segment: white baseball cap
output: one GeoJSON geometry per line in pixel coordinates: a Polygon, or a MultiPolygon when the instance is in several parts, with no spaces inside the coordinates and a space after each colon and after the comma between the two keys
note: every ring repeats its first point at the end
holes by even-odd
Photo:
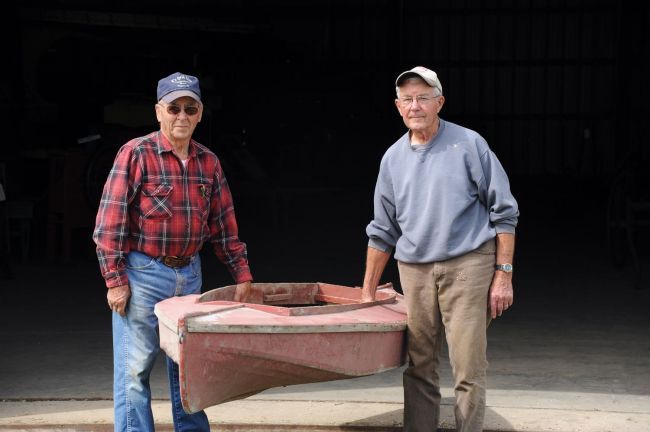
{"type": "Polygon", "coordinates": [[[397,87],[400,87],[406,79],[415,75],[416,76],[424,80],[429,86],[433,87],[438,88],[442,95],[442,86],[435,72],[425,67],[421,66],[417,66],[409,70],[401,73],[397,78],[395,83],[397,87]]]}

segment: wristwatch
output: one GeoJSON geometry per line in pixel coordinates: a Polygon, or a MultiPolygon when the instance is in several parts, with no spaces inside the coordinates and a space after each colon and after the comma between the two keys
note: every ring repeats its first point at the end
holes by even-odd
{"type": "Polygon", "coordinates": [[[496,264],[495,267],[496,270],[500,270],[505,272],[508,273],[512,273],[513,271],[513,265],[509,263],[505,263],[503,264],[496,264]]]}

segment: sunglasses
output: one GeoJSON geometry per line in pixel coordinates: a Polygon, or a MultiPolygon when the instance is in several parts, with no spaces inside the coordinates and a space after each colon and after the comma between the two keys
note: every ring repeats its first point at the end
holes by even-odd
{"type": "Polygon", "coordinates": [[[175,115],[176,115],[180,114],[181,110],[185,112],[185,114],[189,116],[193,116],[197,114],[199,110],[199,107],[195,106],[189,106],[181,107],[177,105],[173,105],[169,104],[171,105],[165,105],[166,110],[168,114],[175,115]]]}

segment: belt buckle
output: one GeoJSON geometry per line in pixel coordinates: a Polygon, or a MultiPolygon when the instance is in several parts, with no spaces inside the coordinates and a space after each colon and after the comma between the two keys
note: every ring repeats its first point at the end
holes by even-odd
{"type": "Polygon", "coordinates": [[[166,265],[173,268],[178,268],[186,266],[190,261],[190,257],[167,256],[164,256],[162,262],[166,265]]]}

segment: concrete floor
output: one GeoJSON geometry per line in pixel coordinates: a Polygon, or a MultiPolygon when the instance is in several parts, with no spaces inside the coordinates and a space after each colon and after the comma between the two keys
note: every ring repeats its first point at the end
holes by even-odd
{"type": "MultiPolygon", "coordinates": [[[[598,216],[590,217],[591,207],[570,208],[580,221],[569,227],[543,218],[544,209],[527,202],[518,231],[514,307],[489,328],[489,381],[486,431],[650,431],[650,289],[633,290],[634,275],[630,266],[612,267],[598,216]]],[[[105,305],[105,292],[95,259],[85,254],[66,264],[35,261],[14,265],[15,279],[0,281],[0,430],[33,429],[64,430],[111,430],[112,367],[110,314],[105,305]]],[[[401,430],[402,400],[401,369],[359,379],[273,389],[250,398],[210,408],[207,412],[215,430],[243,431],[322,430],[401,430]]],[[[342,225],[334,226],[321,210],[304,202],[301,211],[292,211],[280,227],[240,215],[241,236],[248,243],[253,271],[258,281],[319,281],[358,286],[363,272],[366,214],[352,212],[342,225]]],[[[162,430],[171,428],[164,365],[159,361],[152,378],[156,418],[162,430]]],[[[232,283],[223,267],[205,250],[203,254],[205,290],[232,283]]],[[[453,431],[453,395],[449,365],[443,360],[442,382],[443,386],[442,427],[453,431]]],[[[398,282],[395,266],[391,264],[383,280],[398,282]]],[[[351,193],[341,205],[354,207],[355,196],[351,193]]],[[[252,211],[244,206],[239,215],[252,211]]],[[[568,202],[559,202],[556,208],[563,208],[568,202]]],[[[649,258],[642,256],[646,269],[649,258]]]]}

